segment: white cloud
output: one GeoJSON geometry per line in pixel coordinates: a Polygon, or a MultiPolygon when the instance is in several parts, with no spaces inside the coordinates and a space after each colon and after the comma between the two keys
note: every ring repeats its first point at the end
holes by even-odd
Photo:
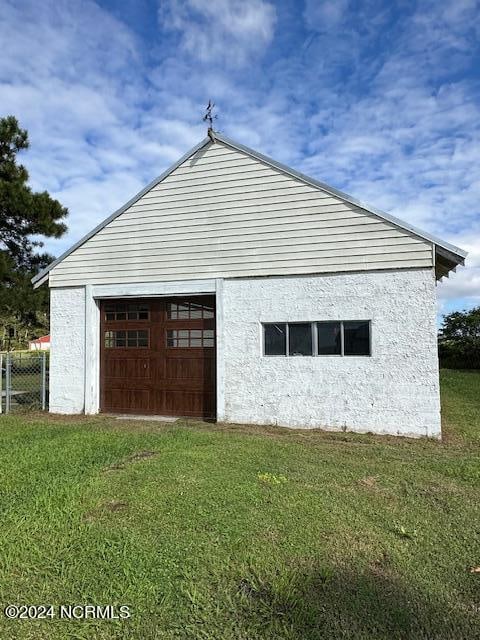
{"type": "Polygon", "coordinates": [[[68,235],[59,240],[46,240],[46,250],[58,255],[126,201],[182,154],[185,148],[198,139],[199,133],[194,130],[188,136],[188,123],[162,113],[162,104],[149,103],[144,99],[148,92],[139,42],[129,28],[91,0],[80,2],[3,2],[0,26],[1,50],[9,54],[0,56],[0,83],[2,114],[13,113],[29,132],[31,147],[21,158],[29,170],[33,188],[48,190],[70,209],[68,235]]]}
{"type": "Polygon", "coordinates": [[[159,17],[161,27],[180,33],[180,47],[195,60],[223,65],[226,61],[235,66],[243,66],[253,57],[263,51],[273,38],[276,16],[275,6],[263,0],[163,0],[160,2],[159,17]]]}
{"type": "Polygon", "coordinates": [[[304,17],[306,23],[309,28],[320,31],[328,29],[346,20],[348,16],[348,12],[349,0],[306,0],[305,6],[304,17]]]}
{"type": "Polygon", "coordinates": [[[304,13],[297,3],[285,4],[254,0],[161,0],[156,42],[142,42],[131,28],[92,0],[43,2],[4,0],[0,17],[0,85],[2,112],[15,114],[30,132],[31,148],[22,158],[29,168],[35,188],[48,189],[71,209],[69,236],[59,241],[49,241],[47,247],[57,255],[127,200],[206,134],[201,118],[205,102],[212,97],[219,107],[218,128],[228,135],[468,250],[467,265],[438,287],[439,297],[449,306],[454,299],[477,300],[480,292],[480,103],[474,76],[469,76],[478,36],[478,2],[463,0],[453,3],[430,1],[406,8],[400,22],[394,24],[391,4],[371,0],[354,12],[347,2],[307,2],[304,13]],[[305,26],[310,34],[303,45],[298,34],[305,34],[305,26]]]}

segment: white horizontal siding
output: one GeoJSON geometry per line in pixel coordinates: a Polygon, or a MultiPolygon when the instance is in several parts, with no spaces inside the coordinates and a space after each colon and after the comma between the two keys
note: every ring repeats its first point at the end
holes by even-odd
{"type": "Polygon", "coordinates": [[[339,198],[290,176],[246,154],[220,143],[199,151],[113,221],[68,256],[51,271],[50,282],[51,286],[65,286],[86,283],[102,284],[165,281],[200,278],[332,272],[391,268],[432,267],[431,244],[339,198]]]}
{"type": "MultiPolygon", "coordinates": [[[[210,253],[214,247],[217,254],[221,254],[237,249],[246,249],[245,242],[236,240],[228,243],[220,240],[204,239],[199,240],[190,238],[170,240],[151,238],[130,248],[128,257],[136,256],[145,258],[171,254],[177,256],[180,249],[189,249],[194,246],[197,256],[206,252],[210,253]]],[[[312,240],[309,234],[302,232],[292,232],[288,238],[264,237],[260,236],[248,244],[248,249],[260,249],[266,253],[273,249],[278,252],[286,244],[300,248],[304,245],[312,245],[312,240]]],[[[361,237],[362,234],[332,234],[328,236],[319,236],[318,243],[325,250],[342,248],[348,245],[352,247],[363,247],[366,239],[361,237]]],[[[71,260],[80,262],[93,258],[99,260],[112,255],[125,258],[124,243],[120,240],[103,245],[104,251],[99,255],[97,245],[84,250],[82,254],[71,260]]],[[[369,243],[371,248],[385,246],[386,240],[392,245],[407,244],[408,236],[398,237],[393,235],[391,231],[372,232],[369,243]]]]}
{"type": "MultiPolygon", "coordinates": [[[[378,247],[350,247],[328,248],[305,251],[304,246],[292,248],[289,252],[279,251],[279,247],[238,249],[219,252],[215,257],[209,260],[209,266],[216,265],[222,268],[243,264],[248,266],[253,260],[258,264],[280,261],[284,263],[289,260],[304,259],[315,259],[323,256],[326,261],[332,259],[357,257],[361,259],[378,258],[378,247]]],[[[147,256],[137,255],[132,255],[126,260],[119,263],[120,258],[118,254],[103,256],[100,260],[94,256],[79,262],[76,269],[77,273],[88,273],[91,267],[91,263],[97,264],[97,260],[105,268],[109,270],[113,268],[122,272],[128,271],[132,268],[136,270],[148,270],[164,262],[164,269],[169,269],[183,266],[184,258],[174,253],[159,253],[147,256]]],[[[408,244],[388,245],[388,255],[404,253],[417,258],[425,255],[425,250],[421,247],[413,247],[408,244]]],[[[203,254],[197,254],[189,260],[190,266],[202,266],[206,259],[203,254]]]]}

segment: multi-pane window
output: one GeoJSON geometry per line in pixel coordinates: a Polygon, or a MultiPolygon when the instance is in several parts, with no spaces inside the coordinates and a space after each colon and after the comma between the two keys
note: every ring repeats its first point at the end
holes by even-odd
{"type": "Polygon", "coordinates": [[[214,329],[184,329],[182,330],[167,330],[166,334],[167,340],[167,347],[183,348],[202,347],[214,347],[214,329]]]}
{"type": "Polygon", "coordinates": [[[108,321],[131,320],[149,320],[149,307],[147,304],[139,303],[112,303],[105,305],[105,320],[108,321]]]}
{"type": "Polygon", "coordinates": [[[325,322],[291,323],[267,323],[263,325],[264,333],[264,355],[269,356],[310,356],[314,355],[365,356],[371,355],[370,321],[325,321],[325,322]]]}
{"type": "Polygon", "coordinates": [[[148,330],[122,330],[118,331],[105,331],[105,348],[143,348],[148,347],[148,330]]]}
{"type": "Polygon", "coordinates": [[[168,319],[176,320],[179,319],[214,319],[214,309],[213,304],[203,303],[205,302],[182,301],[172,303],[168,303],[167,312],[168,319]]]}

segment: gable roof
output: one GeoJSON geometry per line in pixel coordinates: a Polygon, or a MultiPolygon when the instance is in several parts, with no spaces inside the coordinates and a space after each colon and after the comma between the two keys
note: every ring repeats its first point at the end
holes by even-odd
{"type": "MultiPolygon", "coordinates": [[[[225,145],[250,156],[286,174],[311,186],[315,187],[352,205],[360,208],[424,240],[431,242],[435,246],[437,278],[448,276],[449,271],[464,263],[467,252],[442,240],[435,236],[376,208],[361,202],[349,195],[326,184],[293,169],[244,145],[236,142],[220,134],[215,133],[215,140],[225,145]]],[[[148,192],[164,180],[189,158],[208,145],[212,144],[212,138],[206,137],[199,143],[185,154],[176,162],[139,192],[123,206],[108,217],[87,234],[44,269],[31,279],[36,288],[46,281],[51,270],[101,230],[127,210],[148,192]]]]}

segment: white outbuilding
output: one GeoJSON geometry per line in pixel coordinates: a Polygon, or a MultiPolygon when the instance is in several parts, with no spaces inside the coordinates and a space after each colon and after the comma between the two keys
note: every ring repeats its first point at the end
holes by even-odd
{"type": "Polygon", "coordinates": [[[435,437],[441,435],[436,323],[436,281],[464,262],[466,252],[218,134],[208,137],[33,279],[37,287],[48,281],[51,292],[50,412],[68,414],[99,413],[202,417],[220,421],[435,437]]]}

